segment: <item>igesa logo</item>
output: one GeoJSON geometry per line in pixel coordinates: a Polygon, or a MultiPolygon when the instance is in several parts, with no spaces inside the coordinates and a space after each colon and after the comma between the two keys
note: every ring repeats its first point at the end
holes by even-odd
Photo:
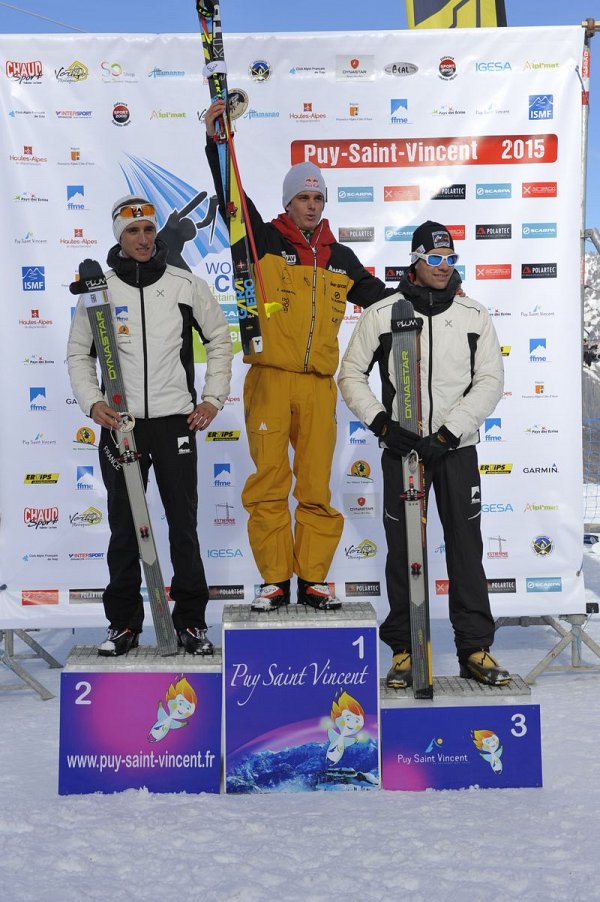
{"type": "Polygon", "coordinates": [[[530,577],[525,580],[527,592],[533,592],[537,593],[542,592],[562,592],[562,581],[561,577],[530,577]]]}
{"type": "Polygon", "coordinates": [[[235,558],[244,558],[241,549],[228,547],[229,548],[209,548],[207,552],[208,557],[213,558],[222,558],[226,559],[235,558]]]}

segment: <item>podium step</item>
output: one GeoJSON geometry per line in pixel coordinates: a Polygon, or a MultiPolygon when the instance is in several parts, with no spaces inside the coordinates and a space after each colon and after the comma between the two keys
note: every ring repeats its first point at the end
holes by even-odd
{"type": "Polygon", "coordinates": [[[196,656],[188,654],[181,648],[172,656],[161,656],[157,647],[142,645],[118,657],[99,657],[96,645],[82,645],[73,647],[64,666],[64,672],[85,670],[89,672],[125,672],[129,671],[146,672],[200,671],[205,672],[222,671],[222,649],[216,647],[213,656],[196,656]]]}
{"type": "Polygon", "coordinates": [[[285,629],[322,627],[327,628],[358,626],[372,626],[376,621],[376,615],[373,605],[368,602],[345,602],[342,607],[331,611],[317,611],[309,606],[294,604],[284,606],[272,611],[252,611],[249,604],[225,604],[223,612],[223,628],[240,629],[267,629],[276,628],[285,629]]]}
{"type": "Polygon", "coordinates": [[[433,678],[433,699],[414,699],[412,688],[395,690],[386,686],[384,678],[380,680],[380,698],[382,707],[387,706],[414,704],[432,705],[445,703],[447,699],[453,704],[492,704],[511,699],[516,696],[531,697],[531,689],[521,676],[515,674],[510,676],[510,682],[501,686],[492,686],[479,683],[473,679],[466,679],[456,676],[441,676],[433,678]]]}

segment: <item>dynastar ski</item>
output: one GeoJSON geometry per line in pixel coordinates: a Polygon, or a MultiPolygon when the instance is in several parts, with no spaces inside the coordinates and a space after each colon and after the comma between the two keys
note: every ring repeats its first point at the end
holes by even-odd
{"type": "Polygon", "coordinates": [[[110,300],[106,280],[101,267],[97,260],[85,259],[79,266],[79,281],[72,290],[83,295],[83,302],[86,307],[102,375],[103,385],[109,405],[121,414],[121,424],[119,430],[113,430],[113,436],[119,453],[118,460],[122,466],[138,542],[156,635],[159,653],[164,656],[177,654],[177,640],[171,617],[150,520],[134,434],[135,419],[128,411],[110,300]]]}
{"type": "MultiPolygon", "coordinates": [[[[203,73],[207,79],[209,85],[211,100],[221,99],[226,103],[226,110],[216,135],[223,189],[226,205],[226,214],[229,233],[241,341],[244,354],[262,352],[262,341],[255,286],[251,268],[249,242],[253,245],[244,193],[241,185],[233,141],[233,135],[228,100],[228,94],[219,4],[210,0],[196,0],[196,7],[200,22],[205,62],[203,73]]],[[[255,262],[257,257],[253,247],[255,262]]]]}
{"type": "MultiPolygon", "coordinates": [[[[415,698],[433,698],[433,686],[430,634],[426,534],[426,497],[423,468],[417,453],[414,449],[402,458],[403,478],[403,493],[407,538],[407,555],[408,565],[413,693],[415,698]]],[[[398,420],[401,426],[418,434],[422,434],[420,376],[420,337],[423,321],[415,315],[413,305],[409,300],[402,298],[394,303],[392,310],[392,341],[397,390],[398,420]]]]}

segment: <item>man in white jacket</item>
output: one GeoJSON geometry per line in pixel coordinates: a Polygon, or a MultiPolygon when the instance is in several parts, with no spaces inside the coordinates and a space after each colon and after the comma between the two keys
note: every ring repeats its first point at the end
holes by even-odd
{"type": "Polygon", "coordinates": [[[393,660],[386,684],[392,688],[404,688],[412,684],[412,671],[408,572],[401,458],[415,448],[424,464],[427,491],[433,484],[444,535],[449,583],[449,609],[461,675],[490,684],[506,683],[510,677],[489,652],[495,634],[482,558],[480,478],[476,448],[479,427],[493,411],[503,394],[503,366],[499,343],[489,315],[482,305],[458,291],[461,280],[454,267],[458,259],[450,233],[443,224],[427,221],[414,230],[410,268],[406,277],[401,280],[398,290],[413,303],[415,314],[422,318],[421,361],[422,437],[403,428],[398,421],[397,390],[393,360],[391,322],[393,296],[377,303],[364,312],[356,326],[341,365],[338,382],[348,408],[377,435],[383,451],[384,517],[387,544],[386,579],[390,613],[380,627],[380,638],[392,648],[393,660]],[[382,383],[383,401],[379,401],[370,389],[368,378],[374,362],[378,362],[382,383]]]}
{"type": "MultiPolygon", "coordinates": [[[[117,337],[129,412],[135,417],[135,436],[145,486],[152,465],[169,527],[170,552],[173,571],[170,592],[174,605],[173,620],[180,644],[191,654],[212,654],[204,615],[209,596],[197,535],[197,469],[196,430],[205,430],[222,407],[229,393],[232,359],[231,339],[225,317],[206,283],[188,271],[166,264],[168,247],[156,238],[157,222],[155,207],[143,196],[127,195],[112,205],[113,232],[118,243],[109,250],[107,280],[113,309],[118,309],[117,337]],[[194,328],[205,342],[207,365],[201,400],[197,398],[194,382],[193,335],[194,328]]],[[[110,580],[102,596],[109,625],[107,639],[98,649],[100,655],[122,655],[138,645],[144,615],[141,593],[141,573],[138,545],[122,470],[110,431],[120,424],[120,414],[109,406],[99,384],[92,334],[85,308],[80,300],[75,311],[68,340],[67,360],[72,389],[82,411],[101,427],[99,459],[107,496],[110,537],[107,558],[110,580]]]]}

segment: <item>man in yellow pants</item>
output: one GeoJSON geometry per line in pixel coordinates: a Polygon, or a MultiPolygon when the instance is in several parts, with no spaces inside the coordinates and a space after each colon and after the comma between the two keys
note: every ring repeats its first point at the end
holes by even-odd
{"type": "MultiPolygon", "coordinates": [[[[245,484],[241,498],[249,515],[248,530],[250,545],[263,581],[251,606],[255,610],[272,610],[290,603],[290,577],[298,575],[298,602],[322,611],[337,608],[342,604],[325,581],[343,529],[343,516],[331,506],[330,475],[336,440],[336,410],[337,389],[333,378],[339,359],[337,336],[347,302],[366,307],[392,292],[381,281],[367,272],[351,249],[337,242],[322,214],[326,199],[326,188],[322,173],[313,163],[301,163],[291,167],[283,182],[282,203],[285,212],[269,223],[264,221],[248,197],[249,216],[268,300],[282,305],[268,320],[258,305],[264,351],[243,356],[250,367],[244,386],[244,408],[250,452],[256,469],[245,484]],[[293,450],[294,496],[297,502],[293,531],[289,506],[292,472],[289,462],[289,444],[293,450]]],[[[224,114],[224,103],[216,100],[206,113],[207,155],[222,208],[224,203],[217,149],[213,139],[216,119],[224,114]]]]}

